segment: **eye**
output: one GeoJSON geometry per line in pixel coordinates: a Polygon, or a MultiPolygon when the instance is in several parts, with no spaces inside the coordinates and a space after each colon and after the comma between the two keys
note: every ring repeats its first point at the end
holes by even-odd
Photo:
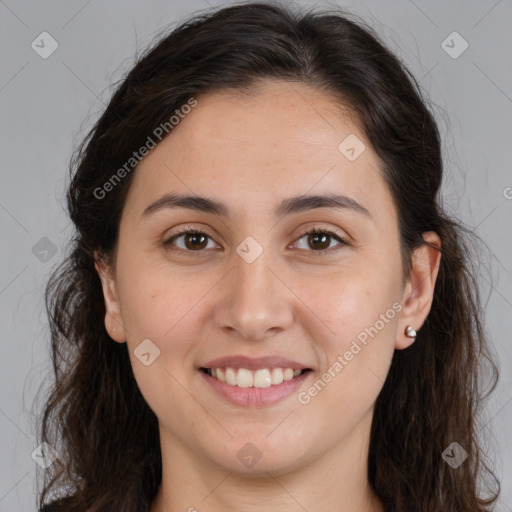
{"type": "MultiPolygon", "coordinates": [[[[189,228],[185,228],[174,235],[162,244],[172,250],[176,250],[175,245],[180,250],[187,252],[204,252],[201,250],[207,248],[208,239],[212,240],[208,234],[200,230],[189,228]],[[184,247],[174,243],[178,239],[183,239],[184,247]]],[[[333,238],[339,242],[339,245],[350,245],[341,235],[333,231],[326,229],[313,228],[303,233],[298,239],[298,241],[307,236],[307,242],[314,250],[308,252],[315,252],[320,255],[333,248],[330,247],[333,238]]]]}
{"type": "Polygon", "coordinates": [[[199,252],[206,247],[206,240],[211,237],[204,232],[196,229],[187,228],[180,231],[175,235],[170,238],[164,242],[163,246],[171,246],[170,248],[174,250],[173,243],[176,240],[183,238],[185,246],[177,248],[189,252],[199,252]]]}
{"type": "Polygon", "coordinates": [[[317,248],[313,251],[308,252],[316,252],[315,256],[327,252],[331,243],[333,238],[337,240],[340,243],[337,245],[349,245],[349,243],[337,233],[333,231],[326,229],[313,228],[307,231],[301,235],[298,240],[300,241],[303,238],[307,236],[307,245],[317,248]]]}

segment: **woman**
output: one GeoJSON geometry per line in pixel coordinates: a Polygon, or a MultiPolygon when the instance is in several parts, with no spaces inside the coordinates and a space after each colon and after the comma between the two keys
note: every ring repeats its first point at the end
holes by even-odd
{"type": "Polygon", "coordinates": [[[188,20],[146,53],[123,81],[75,157],[68,197],[69,214],[77,229],[70,255],[48,283],[47,296],[56,382],[46,405],[40,439],[55,448],[58,458],[48,469],[39,507],[47,511],[297,510],[466,512],[488,510],[498,495],[480,496],[479,479],[492,474],[482,458],[474,419],[483,396],[480,363],[489,362],[496,385],[497,371],[489,353],[468,242],[470,234],[444,213],[439,203],[442,168],[439,132],[414,79],[368,27],[339,12],[299,14],[275,5],[246,2],[188,20]],[[58,493],[65,498],[44,507],[58,493]]]}

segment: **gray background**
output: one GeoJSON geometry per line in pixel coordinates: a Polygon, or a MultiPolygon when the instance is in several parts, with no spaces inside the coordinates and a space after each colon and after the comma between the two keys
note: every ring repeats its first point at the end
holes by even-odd
{"type": "MultiPolygon", "coordinates": [[[[165,1],[28,1],[0,0],[0,49],[2,60],[0,75],[1,151],[0,223],[1,231],[0,305],[2,332],[0,404],[0,512],[34,510],[36,464],[30,455],[36,447],[33,398],[49,373],[48,327],[41,293],[50,272],[63,257],[71,227],[63,209],[67,169],[72,150],[107,104],[113,85],[134,63],[135,56],[163,30],[194,11],[230,3],[211,0],[165,1]],[[42,32],[47,32],[59,43],[56,51],[44,60],[30,46],[42,32]]],[[[369,22],[410,68],[432,100],[443,138],[446,174],[443,189],[444,207],[481,235],[491,251],[480,272],[487,327],[501,363],[501,380],[486,408],[481,434],[490,455],[495,458],[495,469],[502,481],[502,494],[497,510],[512,511],[512,385],[509,369],[512,362],[512,263],[511,259],[512,179],[510,164],[512,157],[512,61],[511,0],[446,1],[399,0],[389,1],[368,0],[342,3],[308,3],[319,7],[341,5],[369,22]],[[458,58],[451,58],[441,43],[456,30],[470,45],[458,58]]],[[[448,42],[454,52],[462,48],[460,39],[448,42]]]]}

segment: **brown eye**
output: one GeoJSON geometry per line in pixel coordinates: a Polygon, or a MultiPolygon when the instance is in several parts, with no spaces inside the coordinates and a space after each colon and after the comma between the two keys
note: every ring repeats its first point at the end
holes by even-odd
{"type": "Polygon", "coordinates": [[[177,245],[178,249],[190,252],[198,252],[206,248],[208,239],[211,239],[207,234],[203,232],[198,230],[188,229],[188,230],[180,232],[164,242],[164,246],[172,246],[177,245]],[[174,243],[175,241],[181,239],[182,239],[184,245],[180,247],[180,246],[174,243]]]}
{"type": "MultiPolygon", "coordinates": [[[[186,229],[174,235],[162,244],[172,250],[180,250],[186,252],[193,252],[200,253],[207,248],[208,238],[213,241],[209,235],[199,230],[193,229],[186,229]],[[181,245],[175,242],[182,239],[181,245]]],[[[304,233],[299,239],[307,238],[305,250],[312,253],[318,253],[314,255],[321,255],[328,252],[331,253],[333,239],[338,241],[338,246],[350,244],[338,234],[332,231],[315,228],[304,233]]]]}
{"type": "Polygon", "coordinates": [[[205,235],[194,233],[191,233],[184,235],[184,239],[185,245],[188,249],[201,249],[205,248],[207,244],[206,239],[209,238],[205,235]]]}
{"type": "Polygon", "coordinates": [[[310,250],[309,252],[314,252],[323,253],[327,252],[331,245],[333,239],[337,240],[340,243],[337,245],[348,245],[348,242],[335,232],[328,230],[321,230],[316,228],[308,231],[303,234],[299,239],[306,238],[308,248],[313,248],[313,251],[310,250]]]}
{"type": "Polygon", "coordinates": [[[318,249],[326,249],[330,246],[331,236],[327,234],[321,233],[314,233],[308,235],[308,242],[314,247],[318,249]]]}

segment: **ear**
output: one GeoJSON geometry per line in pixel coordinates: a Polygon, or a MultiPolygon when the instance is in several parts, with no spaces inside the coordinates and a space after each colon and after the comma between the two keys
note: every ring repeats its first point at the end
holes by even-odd
{"type": "MultiPolygon", "coordinates": [[[[433,299],[435,284],[439,269],[441,258],[441,252],[437,249],[426,245],[422,245],[414,251],[412,259],[412,267],[410,275],[406,283],[402,299],[403,308],[400,317],[398,329],[398,336],[394,347],[399,350],[407,348],[414,342],[414,338],[406,337],[405,330],[409,324],[417,331],[421,328],[430,311],[433,299]]],[[[423,238],[428,242],[440,248],[441,246],[441,241],[437,233],[430,231],[423,234],[423,238]]]]}
{"type": "Polygon", "coordinates": [[[122,343],[126,342],[126,333],[121,312],[120,303],[117,294],[114,277],[112,275],[111,268],[107,266],[103,259],[95,253],[95,268],[99,275],[102,285],[106,311],[105,318],[105,326],[107,331],[111,338],[117,342],[122,343]]]}

